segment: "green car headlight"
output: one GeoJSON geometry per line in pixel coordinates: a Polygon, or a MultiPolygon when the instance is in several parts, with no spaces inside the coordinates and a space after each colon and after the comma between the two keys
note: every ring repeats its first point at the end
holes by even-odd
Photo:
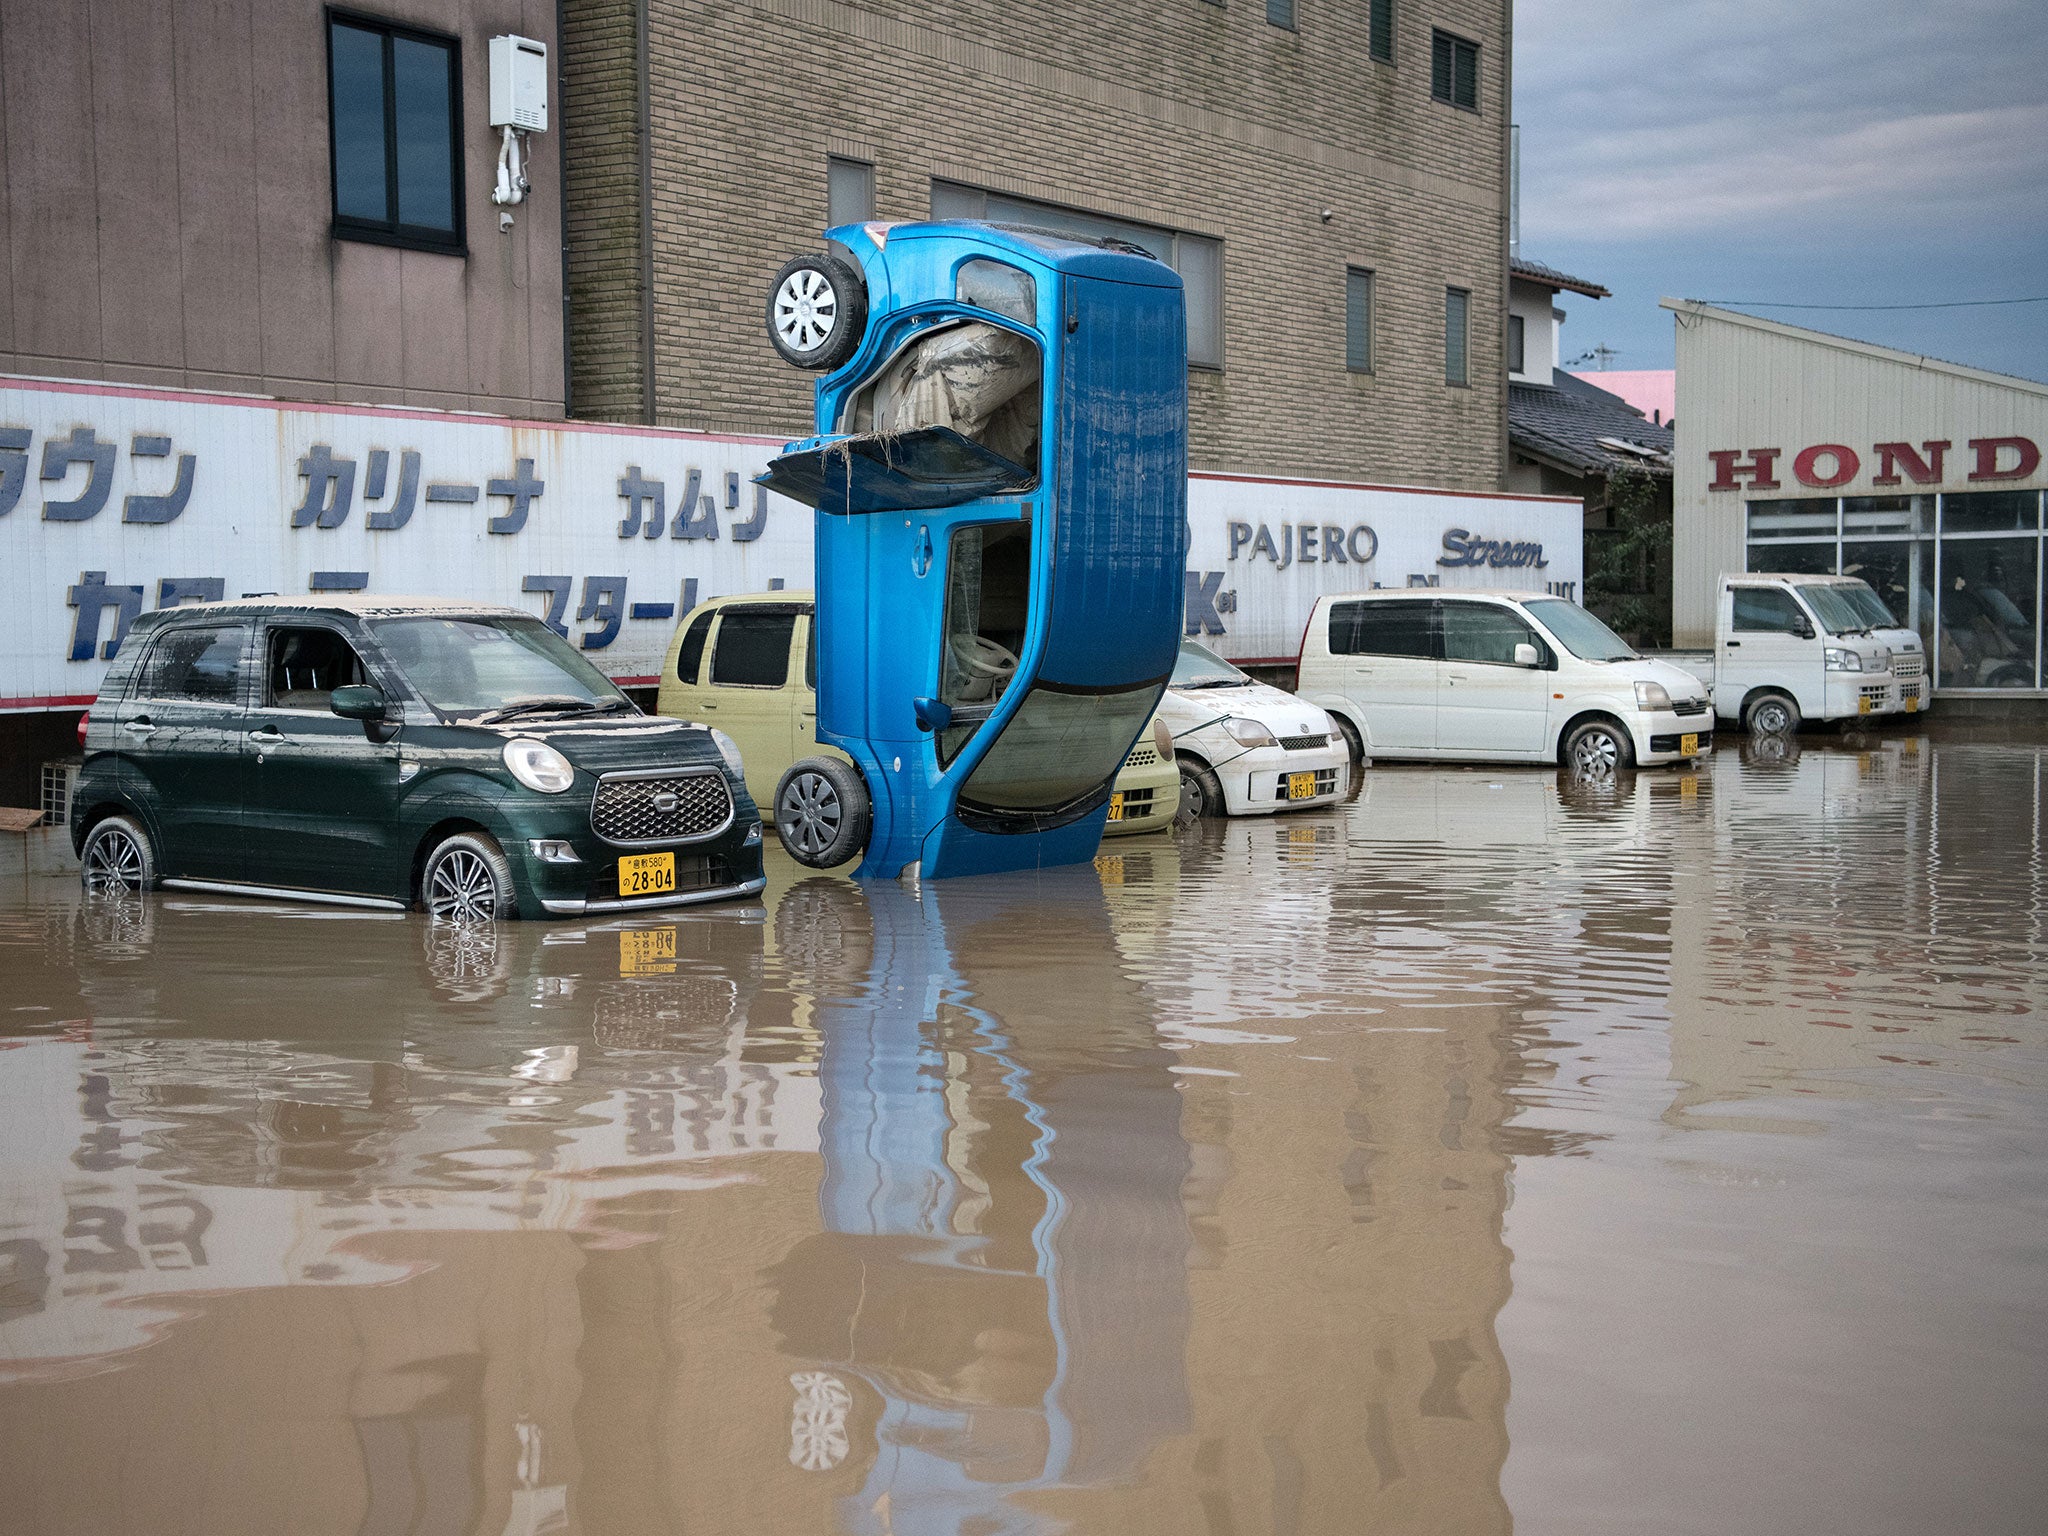
{"type": "Polygon", "coordinates": [[[502,754],[506,767],[520,784],[535,791],[552,794],[564,792],[571,787],[574,779],[574,767],[555,749],[544,742],[528,738],[517,738],[506,743],[502,754]]]}

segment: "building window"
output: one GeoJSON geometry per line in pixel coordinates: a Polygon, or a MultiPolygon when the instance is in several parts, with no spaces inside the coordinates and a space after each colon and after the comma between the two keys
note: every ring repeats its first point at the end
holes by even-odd
{"type": "Polygon", "coordinates": [[[1508,366],[1510,374],[1525,374],[1527,370],[1525,364],[1525,322],[1522,316],[1511,315],[1508,319],[1508,366]]]}
{"type": "Polygon", "coordinates": [[[1452,386],[1465,387],[1469,385],[1468,355],[1468,333],[1469,291],[1457,288],[1447,288],[1446,293],[1445,324],[1445,382],[1452,386]]]}
{"type": "Polygon", "coordinates": [[[328,25],[333,232],[340,237],[459,254],[463,251],[463,188],[460,155],[460,84],[458,44],[455,39],[370,19],[331,12],[328,25]]]}
{"type": "Polygon", "coordinates": [[[866,162],[831,155],[827,160],[828,228],[872,220],[875,216],[874,167],[866,162]]]}
{"type": "Polygon", "coordinates": [[[1432,96],[1464,110],[1478,111],[1478,44],[1438,30],[1432,33],[1432,96]]]}
{"type": "Polygon", "coordinates": [[[1369,16],[1369,49],[1371,58],[1391,64],[1394,59],[1394,0],[1371,0],[1369,16]]]}
{"type": "Polygon", "coordinates": [[[1296,8],[1294,0],[1266,0],[1266,20],[1272,25],[1290,30],[1296,29],[1296,8]]]}
{"type": "Polygon", "coordinates": [[[1222,242],[1217,239],[1093,214],[951,182],[932,182],[931,213],[934,219],[988,220],[1098,238],[1114,238],[1140,247],[1177,271],[1183,280],[1186,307],[1188,359],[1192,368],[1219,369],[1223,368],[1222,242]]]}
{"type": "Polygon", "coordinates": [[[1348,268],[1346,274],[1346,313],[1347,369],[1352,372],[1373,373],[1372,332],[1373,304],[1373,273],[1367,270],[1348,268]]]}

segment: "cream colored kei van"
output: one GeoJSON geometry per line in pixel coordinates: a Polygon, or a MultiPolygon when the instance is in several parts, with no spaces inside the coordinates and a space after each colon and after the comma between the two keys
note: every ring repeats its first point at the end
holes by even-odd
{"type": "MultiPolygon", "coordinates": [[[[816,651],[811,591],[773,591],[712,599],[692,610],[679,624],[663,664],[656,713],[714,726],[738,744],[746,783],[767,822],[775,822],[774,799],[784,772],[798,759],[819,754],[845,759],[845,754],[817,742],[816,651]]],[[[1113,786],[1105,834],[1140,833],[1169,827],[1179,807],[1180,782],[1171,743],[1155,714],[1122,766],[1113,786]]]]}

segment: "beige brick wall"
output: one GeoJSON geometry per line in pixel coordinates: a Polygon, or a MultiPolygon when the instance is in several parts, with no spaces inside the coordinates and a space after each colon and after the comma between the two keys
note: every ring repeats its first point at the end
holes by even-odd
{"type": "Polygon", "coordinates": [[[571,173],[565,177],[563,217],[570,313],[572,414],[601,420],[646,421],[644,352],[639,48],[636,0],[576,0],[564,8],[560,69],[562,150],[571,173]]]}
{"type": "MultiPolygon", "coordinates": [[[[1191,374],[1192,458],[1197,467],[1496,489],[1504,477],[1505,137],[1508,7],[1504,0],[1435,0],[1427,17],[1397,0],[1396,64],[1369,60],[1364,0],[1300,0],[1298,33],[1271,27],[1259,0],[1107,0],[1084,6],[1041,0],[949,0],[945,5],[825,0],[648,0],[656,413],[664,425],[796,434],[809,428],[809,379],[779,362],[761,329],[766,279],[786,256],[816,247],[825,218],[825,156],[837,152],[873,161],[881,218],[926,217],[933,178],[955,180],[1223,239],[1225,367],[1191,374]],[[1481,43],[1481,111],[1459,112],[1429,97],[1432,24],[1481,43]],[[1376,373],[1345,371],[1344,268],[1350,264],[1377,273],[1376,373]],[[1447,285],[1471,289],[1471,389],[1443,384],[1442,305],[1447,285]]],[[[599,375],[632,370],[582,334],[586,252],[575,252],[577,414],[617,413],[599,375]]],[[[571,183],[616,175],[637,144],[610,134],[597,167],[569,143],[571,183]]],[[[624,241],[588,261],[591,292],[614,295],[629,278],[624,241]]],[[[571,242],[585,192],[571,189],[571,242]]]]}

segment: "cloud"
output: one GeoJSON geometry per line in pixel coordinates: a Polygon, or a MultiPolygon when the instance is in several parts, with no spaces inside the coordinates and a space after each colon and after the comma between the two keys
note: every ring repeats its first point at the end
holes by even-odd
{"type": "Polygon", "coordinates": [[[1895,0],[1706,0],[1686,6],[1637,0],[1522,0],[1516,15],[1515,112],[1523,130],[1522,209],[1526,241],[1562,237],[1641,241],[1723,230],[1749,238],[1771,230],[1813,242],[1905,224],[1967,237],[1972,231],[2039,227],[2048,190],[2048,32],[2040,0],[1956,0],[1934,7],[1895,0]]]}
{"type": "Polygon", "coordinates": [[[1566,230],[1628,240],[1727,230],[1752,238],[1762,230],[1791,226],[1827,229],[1833,236],[1908,223],[1966,227],[2023,210],[2034,215],[2048,202],[2048,104],[1908,117],[1857,125],[1832,134],[1758,142],[1751,126],[1714,125],[1709,131],[1664,129],[1582,139],[1577,173],[1531,178],[1525,166],[1524,217],[1525,239],[1566,230]],[[1539,190],[1540,207],[1529,200],[1532,180],[1539,190]]]}

